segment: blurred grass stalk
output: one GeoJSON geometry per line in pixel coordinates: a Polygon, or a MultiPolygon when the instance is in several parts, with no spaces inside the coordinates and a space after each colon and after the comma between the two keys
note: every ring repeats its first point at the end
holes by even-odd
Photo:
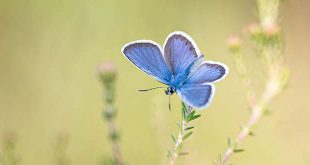
{"type": "Polygon", "coordinates": [[[16,148],[17,136],[14,132],[8,131],[4,133],[3,138],[3,142],[1,151],[0,156],[0,165],[15,165],[19,164],[19,157],[16,152],[16,148]]]}
{"type": "Polygon", "coordinates": [[[104,62],[99,66],[98,70],[100,79],[104,88],[104,97],[105,107],[103,112],[103,116],[107,123],[108,134],[109,138],[111,141],[112,145],[112,149],[113,159],[111,160],[106,160],[104,164],[123,165],[123,160],[121,152],[119,145],[119,133],[117,129],[115,124],[115,120],[117,113],[116,109],[114,105],[115,95],[115,90],[116,80],[117,70],[115,64],[112,62],[104,62]]]}
{"type": "Polygon", "coordinates": [[[241,45],[241,41],[239,37],[230,37],[228,40],[228,45],[236,66],[237,70],[246,89],[246,96],[251,110],[251,114],[247,122],[234,140],[229,139],[228,146],[224,156],[218,160],[215,164],[219,164],[223,165],[227,164],[231,156],[235,153],[243,151],[244,150],[237,147],[250,135],[253,135],[253,129],[259,120],[266,111],[266,107],[273,98],[280,93],[287,84],[289,72],[284,63],[283,45],[284,45],[283,35],[278,23],[279,10],[280,0],[257,0],[260,23],[251,24],[248,28],[249,38],[253,45],[258,56],[261,60],[261,64],[266,74],[265,87],[259,98],[256,97],[256,93],[252,87],[252,81],[248,74],[246,66],[243,59],[243,55],[240,49],[241,45]]]}
{"type": "Polygon", "coordinates": [[[70,161],[69,157],[68,157],[66,152],[68,147],[69,141],[69,136],[65,133],[59,133],[56,138],[55,147],[54,149],[55,153],[54,152],[55,160],[55,164],[58,165],[70,165],[70,161]]]}

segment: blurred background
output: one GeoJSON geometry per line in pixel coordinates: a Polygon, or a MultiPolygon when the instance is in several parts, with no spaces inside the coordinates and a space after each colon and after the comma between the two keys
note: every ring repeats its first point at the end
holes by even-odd
{"type": "MultiPolygon", "coordinates": [[[[254,0],[220,0],[216,1],[206,0],[158,0],[154,1],[134,0],[129,1],[117,0],[0,0],[0,133],[7,139],[8,132],[14,132],[16,140],[16,151],[19,156],[19,165],[56,165],[58,138],[65,138],[67,149],[65,154],[71,165],[89,165],[98,164],[102,158],[111,154],[105,123],[102,119],[102,87],[95,69],[101,61],[108,60],[115,62],[118,67],[117,98],[116,105],[118,112],[117,125],[121,132],[121,147],[125,161],[132,165],[150,165],[167,164],[166,151],[173,146],[169,135],[177,131],[176,122],[180,117],[180,100],[176,95],[172,99],[172,112],[168,111],[168,98],[162,89],[140,94],[137,89],[159,86],[159,83],[140,71],[124,58],[120,50],[123,45],[133,40],[142,39],[150,39],[162,44],[169,33],[176,30],[184,31],[193,37],[207,59],[223,62],[230,67],[230,73],[225,80],[216,84],[217,91],[212,104],[207,110],[201,111],[202,117],[193,123],[196,127],[193,137],[185,144],[185,151],[190,151],[190,155],[179,159],[179,164],[191,164],[200,165],[211,164],[215,158],[226,149],[228,136],[234,137],[238,132],[242,123],[246,121],[249,113],[244,95],[244,88],[241,84],[225,43],[226,38],[232,34],[243,34],[243,28],[248,24],[257,20],[256,4],[254,0]]],[[[285,53],[287,57],[287,63],[292,72],[288,88],[272,102],[269,108],[273,112],[261,120],[255,132],[256,136],[245,141],[242,146],[247,152],[232,156],[232,163],[241,165],[256,164],[290,165],[294,164],[305,165],[310,164],[310,106],[309,102],[310,66],[310,0],[286,0],[281,7],[281,24],[285,33],[285,53]]],[[[262,79],[265,75],[261,72],[258,59],[252,53],[245,56],[256,90],[261,90],[264,85],[262,79]]]]}

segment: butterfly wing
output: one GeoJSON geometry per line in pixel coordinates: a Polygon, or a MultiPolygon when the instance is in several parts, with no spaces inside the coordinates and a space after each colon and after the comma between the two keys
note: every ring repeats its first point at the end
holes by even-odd
{"type": "Polygon", "coordinates": [[[190,73],[187,80],[184,85],[180,87],[177,91],[178,94],[184,102],[188,104],[188,105],[198,109],[203,109],[207,107],[210,103],[212,99],[215,92],[215,88],[214,85],[210,84],[210,83],[218,81],[222,79],[227,75],[229,71],[227,66],[224,64],[216,62],[207,61],[194,68],[190,73]]]}
{"type": "Polygon", "coordinates": [[[198,84],[209,83],[218,81],[222,79],[228,74],[229,70],[229,69],[225,64],[217,62],[207,61],[205,62],[204,62],[194,69],[190,73],[186,82],[186,84],[198,84]]]}
{"type": "Polygon", "coordinates": [[[141,40],[142,41],[137,41],[129,43],[124,46],[122,50],[123,53],[126,57],[129,60],[136,66],[149,75],[159,81],[165,84],[169,84],[169,83],[171,79],[171,72],[168,67],[163,57],[162,52],[160,48],[157,43],[151,41],[141,40]]]}
{"type": "Polygon", "coordinates": [[[200,54],[199,50],[194,41],[186,34],[182,32],[174,32],[169,34],[164,45],[164,58],[171,70],[173,75],[183,74],[186,70],[195,60],[200,54]]]}
{"type": "Polygon", "coordinates": [[[186,104],[196,109],[203,109],[207,108],[207,107],[211,101],[215,92],[215,89],[213,85],[207,84],[196,84],[194,85],[185,85],[178,89],[177,92],[177,93],[186,104]]]}

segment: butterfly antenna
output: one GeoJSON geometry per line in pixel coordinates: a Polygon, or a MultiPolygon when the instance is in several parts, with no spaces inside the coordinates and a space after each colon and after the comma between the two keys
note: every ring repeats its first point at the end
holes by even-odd
{"type": "Polygon", "coordinates": [[[171,111],[171,105],[170,94],[169,96],[169,101],[168,108],[169,106],[169,111],[171,111]]]}
{"type": "Polygon", "coordinates": [[[158,87],[157,87],[146,89],[141,89],[137,91],[143,92],[151,90],[161,88],[165,88],[162,86],[158,87]]]}

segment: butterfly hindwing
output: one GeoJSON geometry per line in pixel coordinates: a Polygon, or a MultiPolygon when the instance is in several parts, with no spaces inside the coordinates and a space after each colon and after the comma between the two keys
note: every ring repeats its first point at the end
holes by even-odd
{"type": "Polygon", "coordinates": [[[165,84],[169,84],[171,77],[171,73],[163,57],[160,47],[155,43],[151,41],[146,41],[142,40],[144,41],[138,41],[132,42],[124,46],[122,50],[123,54],[135,65],[143,71],[154,78],[161,82],[165,84]]]}
{"type": "Polygon", "coordinates": [[[213,97],[215,90],[214,86],[209,84],[194,84],[192,85],[186,85],[178,89],[177,92],[178,94],[184,102],[188,105],[197,109],[203,109],[207,107],[211,101],[213,97]]]}
{"type": "Polygon", "coordinates": [[[167,63],[171,70],[173,75],[183,74],[183,73],[195,60],[199,55],[199,51],[194,41],[186,34],[182,32],[173,32],[168,36],[164,45],[164,57],[167,63]]]}
{"type": "Polygon", "coordinates": [[[186,82],[189,84],[196,84],[209,83],[217,81],[224,78],[228,73],[229,71],[228,67],[224,64],[217,62],[205,61],[207,62],[205,62],[201,64],[192,71],[192,73],[188,76],[188,80],[186,82]]]}

